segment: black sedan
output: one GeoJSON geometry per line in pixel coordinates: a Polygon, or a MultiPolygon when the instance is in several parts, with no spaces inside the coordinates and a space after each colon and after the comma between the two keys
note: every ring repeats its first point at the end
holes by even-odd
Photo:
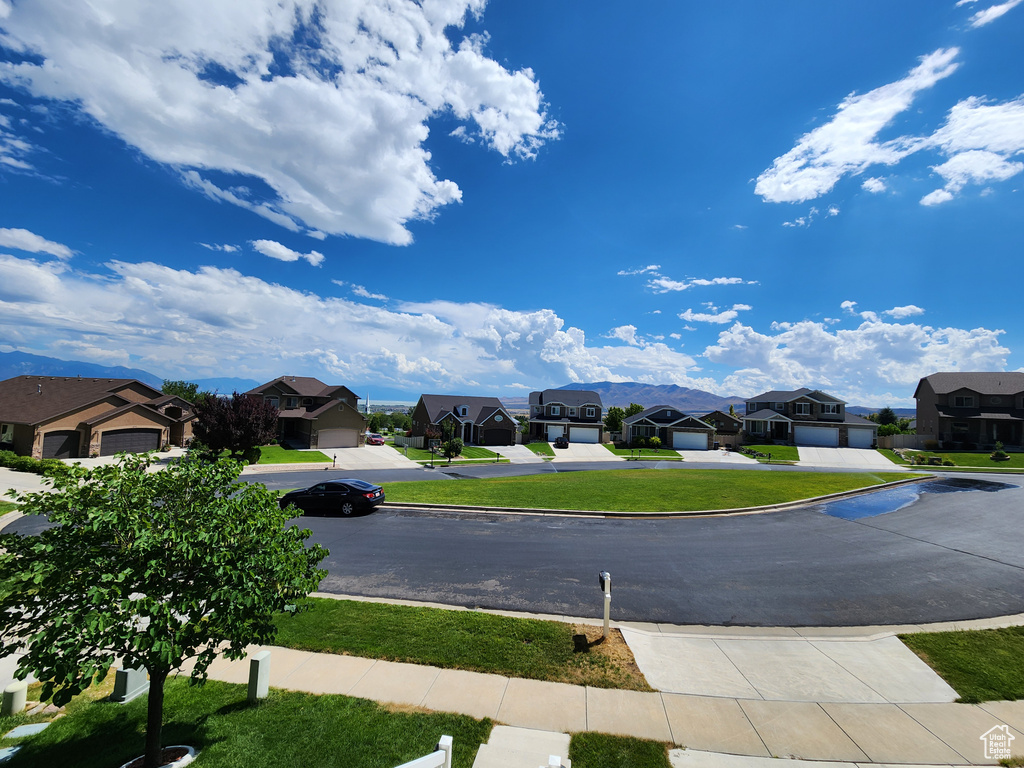
{"type": "Polygon", "coordinates": [[[382,487],[357,479],[340,479],[320,483],[308,488],[291,491],[280,498],[279,502],[282,508],[293,504],[307,514],[333,514],[338,513],[347,516],[356,511],[371,510],[385,501],[385,494],[382,487]]]}

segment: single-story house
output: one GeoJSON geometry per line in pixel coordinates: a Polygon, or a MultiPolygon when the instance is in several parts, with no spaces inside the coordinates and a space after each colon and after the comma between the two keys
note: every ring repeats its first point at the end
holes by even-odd
{"type": "Polygon", "coordinates": [[[74,458],[161,449],[165,445],[185,446],[191,439],[195,415],[192,403],[164,393],[135,379],[64,377],[24,375],[0,381],[0,448],[36,458],[74,458]]]}
{"type": "Polygon", "coordinates": [[[746,443],[769,440],[809,446],[870,448],[876,445],[878,424],[845,411],[846,402],[820,391],[803,388],[792,391],[768,391],[746,401],[746,411],[742,418],[746,443]]]}
{"type": "Polygon", "coordinates": [[[313,377],[282,376],[245,392],[246,396],[267,401],[278,409],[278,441],[297,447],[322,449],[360,447],[365,443],[366,416],[358,411],[359,397],[344,385],[328,385],[313,377]]]}
{"type": "Polygon", "coordinates": [[[515,445],[519,424],[497,397],[483,396],[445,395],[423,394],[411,412],[411,433],[413,437],[424,436],[430,427],[437,427],[443,434],[446,421],[454,425],[454,436],[462,439],[464,443],[488,446],[515,445]]]}
{"type": "Polygon", "coordinates": [[[702,420],[684,413],[674,406],[658,405],[623,419],[623,439],[631,444],[635,439],[658,437],[662,447],[678,450],[708,450],[714,448],[715,428],[702,420]]]}
{"type": "Polygon", "coordinates": [[[564,436],[569,442],[588,443],[604,443],[603,409],[600,397],[595,391],[564,389],[548,389],[531,392],[529,396],[529,433],[532,439],[552,441],[564,436]]]}

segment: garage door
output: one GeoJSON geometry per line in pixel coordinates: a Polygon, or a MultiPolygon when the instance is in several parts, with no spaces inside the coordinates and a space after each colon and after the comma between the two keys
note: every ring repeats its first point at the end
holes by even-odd
{"type": "Polygon", "coordinates": [[[547,437],[548,441],[553,441],[560,437],[564,435],[564,426],[560,425],[556,426],[550,426],[549,424],[547,431],[547,437]]]}
{"type": "Polygon", "coordinates": [[[673,435],[673,448],[687,450],[707,450],[708,445],[707,434],[700,432],[675,432],[673,435]]]}
{"type": "Polygon", "coordinates": [[[160,449],[161,430],[153,429],[124,429],[104,432],[101,438],[100,454],[105,456],[123,452],[134,453],[160,449]]]}
{"type": "Polygon", "coordinates": [[[848,431],[848,441],[849,447],[858,448],[871,448],[873,441],[873,430],[866,428],[850,428],[848,431]]]}
{"type": "Polygon", "coordinates": [[[318,448],[349,448],[358,446],[358,431],[354,429],[328,429],[319,431],[318,436],[318,448]]]}
{"type": "Polygon", "coordinates": [[[514,441],[513,433],[509,430],[503,429],[487,429],[483,433],[484,444],[490,446],[513,445],[514,441]]]}
{"type": "Polygon", "coordinates": [[[44,434],[42,458],[77,458],[80,439],[78,431],[57,431],[44,434]]]}
{"type": "Polygon", "coordinates": [[[572,427],[570,434],[570,441],[577,443],[599,443],[599,428],[586,428],[572,427]]]}
{"type": "Polygon", "coordinates": [[[799,445],[830,447],[838,447],[839,443],[838,434],[839,428],[823,427],[795,426],[795,442],[799,445]]]}

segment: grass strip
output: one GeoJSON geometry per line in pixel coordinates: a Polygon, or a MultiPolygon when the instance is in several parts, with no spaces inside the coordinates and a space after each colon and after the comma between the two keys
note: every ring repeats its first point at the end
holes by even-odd
{"type": "Polygon", "coordinates": [[[319,451],[302,451],[291,449],[278,445],[261,446],[259,464],[282,464],[305,463],[332,462],[332,458],[319,451]]]}
{"type": "Polygon", "coordinates": [[[635,470],[603,470],[475,480],[470,479],[447,483],[424,481],[388,483],[388,501],[398,503],[431,503],[459,505],[652,513],[678,511],[717,510],[786,503],[833,493],[860,489],[884,483],[919,476],[909,473],[874,473],[769,472],[756,470],[674,470],[639,469],[635,470]]]}
{"type": "MultiPolygon", "coordinates": [[[[770,462],[794,462],[799,461],[799,451],[796,446],[782,445],[770,444],[772,445],[744,445],[743,448],[752,450],[763,454],[770,455],[770,462]]],[[[769,462],[769,458],[762,458],[758,457],[758,461],[765,463],[769,462]]]]}
{"type": "MultiPolygon", "coordinates": [[[[431,453],[430,451],[409,446],[406,452],[406,447],[391,446],[411,460],[421,462],[430,462],[432,459],[434,464],[449,464],[448,459],[440,453],[431,453]]],[[[477,446],[465,446],[459,457],[453,458],[452,464],[466,463],[458,460],[476,460],[472,463],[479,463],[483,460],[495,461],[497,454],[493,451],[477,446]]],[[[507,463],[507,459],[503,458],[497,463],[507,463]]]]}
{"type": "MultiPolygon", "coordinates": [[[[316,695],[272,689],[268,698],[254,705],[247,704],[245,686],[211,681],[202,686],[189,686],[184,678],[172,678],[166,683],[163,740],[164,745],[183,744],[201,748],[200,764],[211,768],[247,766],[270,768],[337,768],[388,768],[431,753],[440,735],[453,735],[454,766],[471,768],[478,747],[489,736],[492,722],[454,714],[401,711],[365,700],[336,695],[316,695]]],[[[15,768],[22,766],[75,766],[79,768],[107,768],[125,763],[143,752],[146,715],[146,696],[124,705],[100,701],[83,694],[67,706],[67,716],[56,720],[40,734],[20,740],[21,749],[6,765],[15,768]]],[[[2,740],[3,747],[19,743],[13,740],[2,740]]]]}
{"type": "Polygon", "coordinates": [[[553,447],[550,443],[542,441],[536,441],[525,444],[525,445],[529,450],[538,455],[541,456],[553,457],[555,455],[553,447]]]}
{"type": "Polygon", "coordinates": [[[1024,626],[997,629],[908,634],[899,636],[901,640],[936,671],[960,695],[960,701],[968,703],[997,700],[1014,700],[1024,698],[1024,626]]]}
{"type": "Polygon", "coordinates": [[[5,514],[16,509],[18,505],[12,502],[0,501],[0,515],[5,514]]]}
{"type": "Polygon", "coordinates": [[[651,691],[617,631],[608,644],[591,645],[587,652],[575,652],[573,634],[587,631],[590,642],[600,636],[601,627],[576,628],[566,623],[500,616],[484,613],[318,598],[311,598],[312,610],[279,616],[276,643],[294,649],[350,655],[491,673],[507,676],[601,687],[651,691]]]}
{"type": "Polygon", "coordinates": [[[629,459],[646,460],[679,461],[683,461],[682,457],[675,451],[670,449],[656,449],[646,448],[640,449],[620,448],[608,443],[603,446],[614,455],[629,459]]]}
{"type": "Polygon", "coordinates": [[[574,768],[669,768],[668,745],[660,742],[630,737],[624,737],[590,732],[574,734],[571,739],[569,756],[574,768]]]}

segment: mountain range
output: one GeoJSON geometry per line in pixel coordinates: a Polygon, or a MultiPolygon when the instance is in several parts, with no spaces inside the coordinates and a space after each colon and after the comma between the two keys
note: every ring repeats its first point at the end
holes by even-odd
{"type": "MultiPolygon", "coordinates": [[[[558,390],[590,390],[598,393],[605,408],[612,406],[627,407],[634,402],[648,407],[656,405],[670,405],[686,413],[700,415],[716,410],[727,412],[731,404],[742,414],[745,399],[737,396],[721,396],[701,390],[672,385],[658,385],[630,382],[569,383],[558,390]]],[[[68,361],[16,351],[0,353],[0,380],[22,375],[74,376],[121,378],[133,378],[160,389],[163,379],[144,370],[119,366],[107,366],[81,361],[68,361]]],[[[201,389],[226,394],[236,391],[243,392],[258,386],[261,382],[251,379],[231,377],[192,379],[201,389]]],[[[502,401],[510,410],[528,409],[528,397],[502,397],[502,401]]],[[[862,415],[876,411],[879,407],[847,406],[848,412],[862,415]]],[[[895,408],[896,415],[903,417],[914,417],[914,408],[895,408]]],[[[387,397],[385,388],[375,392],[377,402],[387,397]]]]}

